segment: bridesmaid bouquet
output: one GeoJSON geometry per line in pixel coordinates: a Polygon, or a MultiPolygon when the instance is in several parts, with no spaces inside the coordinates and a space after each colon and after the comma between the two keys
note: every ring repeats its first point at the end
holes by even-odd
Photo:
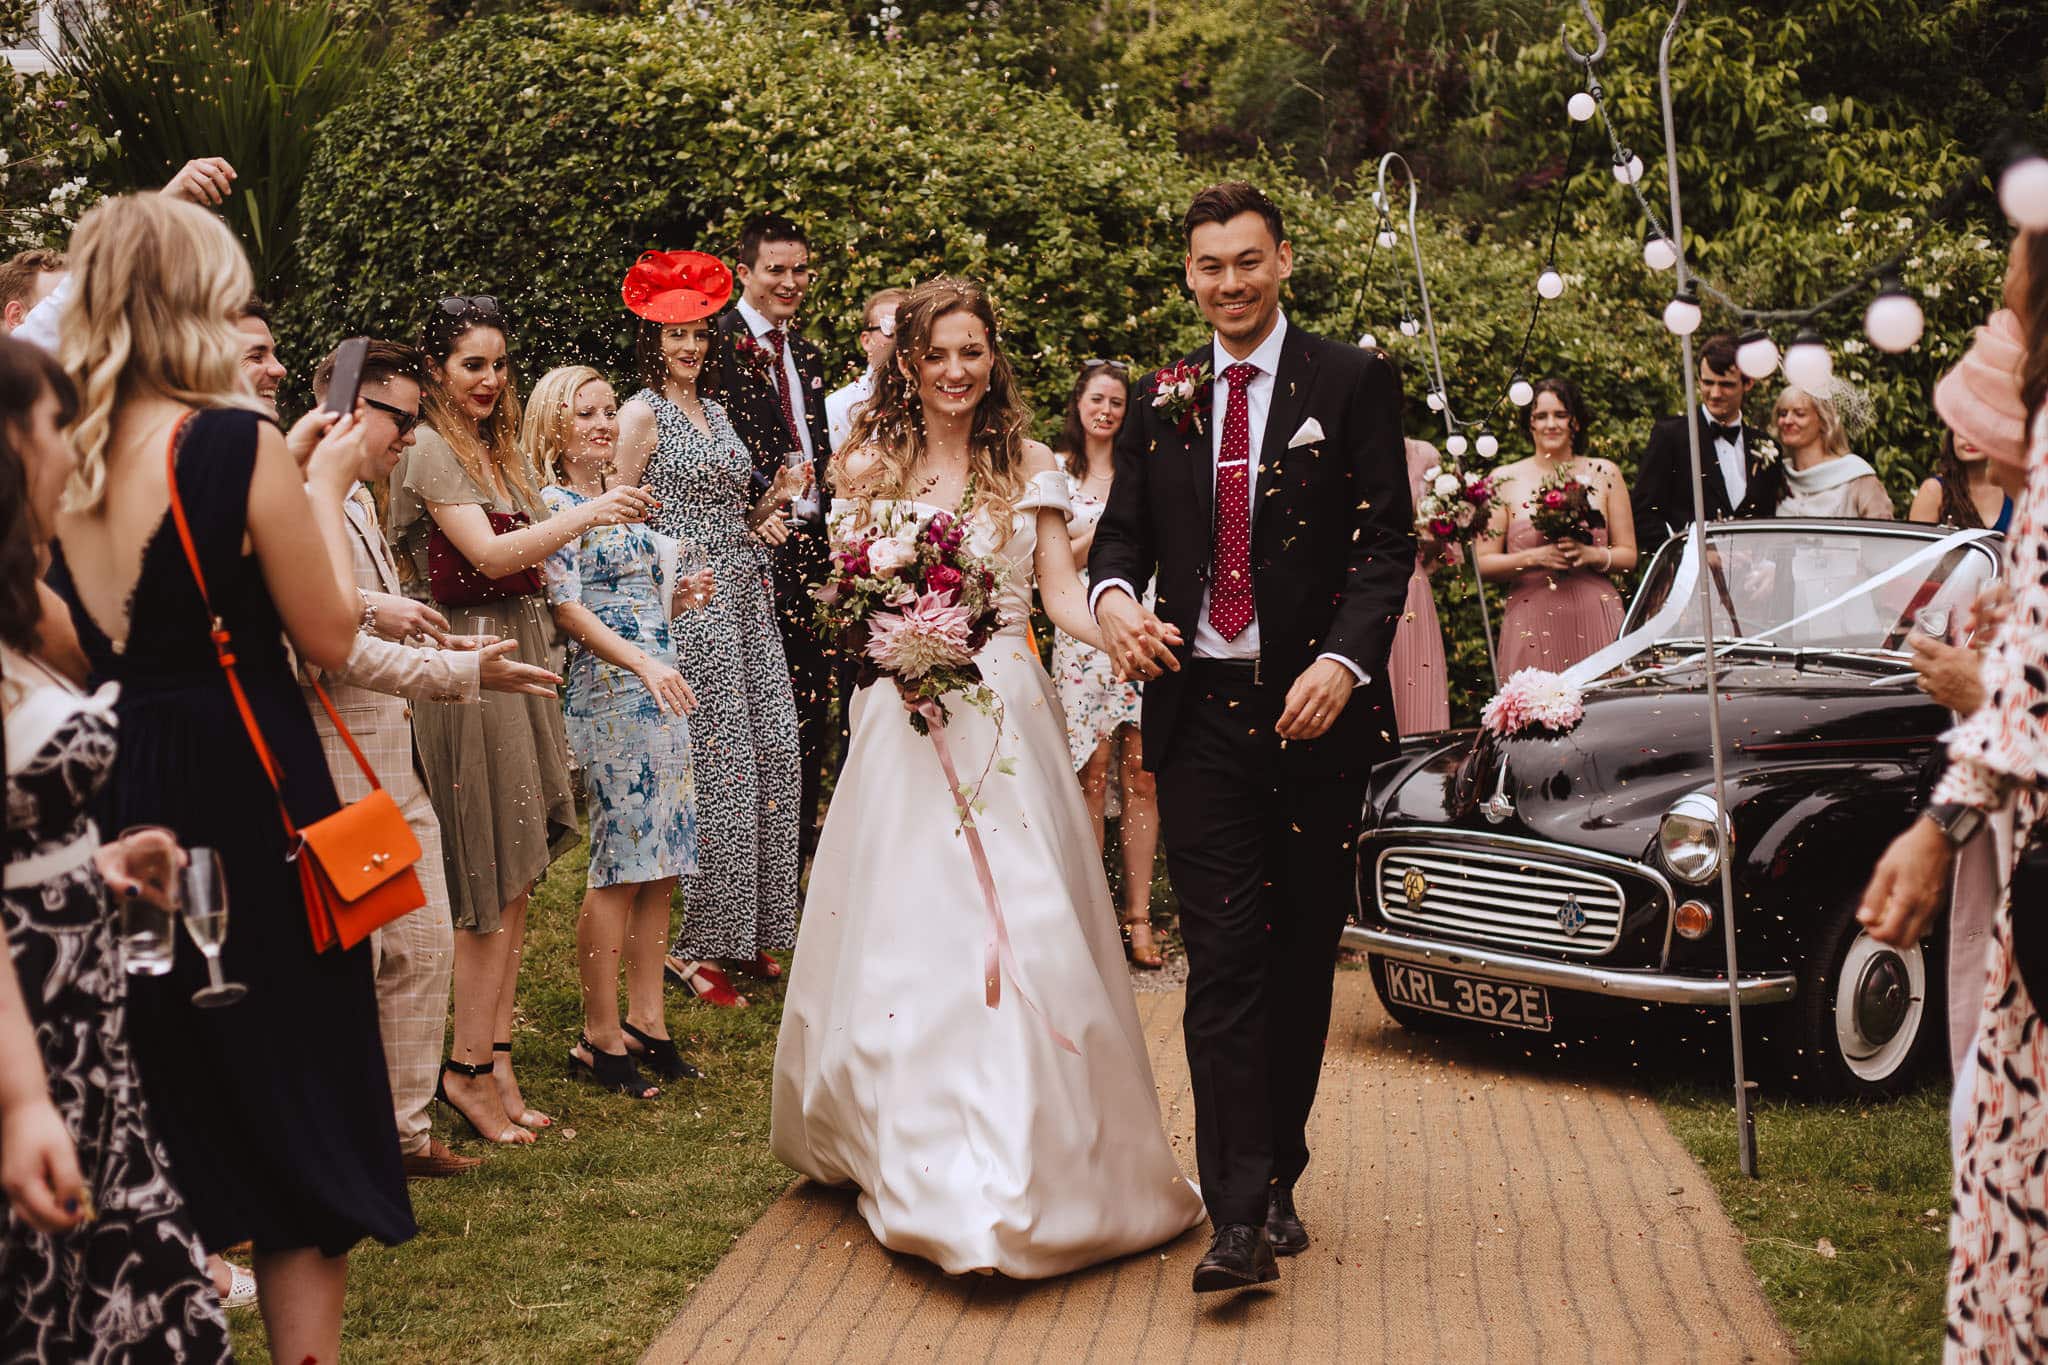
{"type": "Polygon", "coordinates": [[[1560,470],[1539,484],[1527,503],[1531,524],[1544,539],[1553,542],[1568,538],[1587,544],[1593,543],[1595,531],[1605,527],[1605,518],[1599,507],[1596,493],[1592,486],[1578,479],[1565,470],[1560,470]]]}
{"type": "Polygon", "coordinates": [[[1422,485],[1425,491],[1417,501],[1415,526],[1418,532],[1444,544],[1464,544],[1473,539],[1486,525],[1493,494],[1490,479],[1485,475],[1432,465],[1423,472],[1422,485]]]}
{"type": "Polygon", "coordinates": [[[857,662],[857,680],[862,686],[888,677],[912,705],[910,724],[921,735],[949,719],[943,698],[954,692],[992,718],[998,717],[997,698],[984,682],[974,656],[1006,622],[997,599],[1007,568],[1001,561],[973,554],[965,548],[966,528],[960,517],[941,511],[924,520],[905,504],[888,504],[871,524],[834,537],[836,546],[826,581],[813,591],[817,629],[857,662]]]}

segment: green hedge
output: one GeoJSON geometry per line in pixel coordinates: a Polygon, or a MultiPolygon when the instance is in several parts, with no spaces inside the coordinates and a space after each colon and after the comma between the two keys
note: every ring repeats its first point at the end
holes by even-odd
{"type": "MultiPolygon", "coordinates": [[[[852,368],[859,302],[872,289],[952,270],[990,284],[1022,376],[1048,431],[1080,358],[1124,355],[1145,367],[1194,343],[1205,331],[1180,284],[1179,210],[1205,176],[1181,159],[1167,130],[1121,130],[954,52],[847,37],[836,19],[755,24],[721,10],[695,18],[524,17],[468,24],[402,62],[362,101],[328,120],[302,208],[301,281],[281,330],[298,369],[336,339],[359,330],[408,336],[426,304],[443,293],[495,293],[510,306],[526,381],[553,364],[586,360],[623,377],[631,330],[616,289],[626,267],[646,247],[726,249],[740,219],[763,207],[792,212],[811,232],[819,278],[806,314],[829,357],[852,368]]],[[[1613,230],[1619,192],[1609,178],[1603,190],[1579,181],[1557,257],[1571,288],[1542,314],[1528,369],[1575,377],[1597,415],[1592,448],[1630,468],[1651,421],[1679,404],[1678,346],[1657,320],[1671,281],[1642,267],[1636,240],[1613,230]]],[[[1930,238],[1907,281],[1928,293],[1929,341],[1903,359],[1843,351],[1839,369],[1871,388],[1879,424],[1857,448],[1873,456],[1902,508],[1936,447],[1926,394],[1994,297],[2002,251],[1963,227],[1930,238]]],[[[1422,235],[1453,401],[1468,420],[1503,393],[1542,261],[1541,246],[1491,224],[1424,221],[1422,235]]],[[[1424,389],[1425,351],[1397,331],[1405,257],[1378,251],[1363,289],[1374,215],[1362,199],[1335,200],[1265,163],[1243,167],[1282,203],[1298,253],[1289,313],[1314,330],[1354,338],[1358,319],[1403,360],[1412,400],[1424,389]]],[[[1897,223],[1854,218],[1763,233],[1727,284],[1750,300],[1783,304],[1774,287],[1888,252],[1897,223]]],[[[1469,583],[1441,586],[1455,663],[1454,706],[1468,718],[1487,693],[1469,583]]],[[[1507,408],[1493,413],[1506,460],[1527,452],[1507,408]]],[[[1829,319],[1831,339],[1860,339],[1859,310],[1829,319]]],[[[1440,437],[1433,414],[1412,401],[1409,429],[1440,437]]]]}

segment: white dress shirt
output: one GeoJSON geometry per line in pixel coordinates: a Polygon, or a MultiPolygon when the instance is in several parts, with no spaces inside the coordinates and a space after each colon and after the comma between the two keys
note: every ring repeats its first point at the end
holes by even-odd
{"type": "Polygon", "coordinates": [[[53,355],[57,353],[60,337],[59,321],[62,311],[67,308],[74,291],[73,276],[67,272],[53,290],[31,310],[12,334],[14,339],[35,345],[53,355]]]}
{"type": "MultiPolygon", "coordinates": [[[[1245,387],[1249,433],[1248,504],[1255,522],[1258,508],[1258,478],[1264,437],[1288,327],[1284,313],[1278,313],[1273,330],[1244,361],[1258,370],[1245,387]]],[[[1253,619],[1235,639],[1225,640],[1209,621],[1210,592],[1205,583],[1192,646],[1194,657],[1231,660],[1255,660],[1260,656],[1259,629],[1255,606],[1253,619]]],[[[1211,379],[1211,413],[1207,428],[1211,450],[1211,500],[1213,524],[1214,489],[1231,386],[1222,379],[1222,371],[1239,361],[1226,350],[1220,336],[1212,336],[1211,379]]],[[[1120,579],[1109,579],[1093,587],[1089,598],[1091,613],[1104,592],[1116,587],[1137,599],[1132,585],[1120,579]]],[[[1331,652],[1317,656],[1342,662],[1361,685],[1370,678],[1355,662],[1331,652]]]]}
{"type": "MultiPolygon", "coordinates": [[[[1733,440],[1716,436],[1713,441],[1720,471],[1729,496],[1731,512],[1740,506],[1746,493],[1746,454],[1742,437],[1739,433],[1733,440]]],[[[1741,430],[1740,418],[1736,423],[1722,424],[1702,407],[1701,412],[1707,422],[1717,425],[1735,425],[1741,430]]]]}
{"type": "MultiPolygon", "coordinates": [[[[797,438],[807,459],[816,459],[808,424],[804,385],[794,357],[794,319],[783,326],[784,344],[782,348],[782,386],[790,398],[797,438]]],[[[742,297],[738,303],[738,311],[755,338],[773,355],[774,349],[766,334],[776,326],[742,297]]],[[[814,518],[820,510],[815,490],[806,490],[790,503],[791,511],[799,518],[814,518]]]]}
{"type": "Polygon", "coordinates": [[[859,411],[873,395],[875,386],[875,373],[870,369],[852,382],[829,394],[825,400],[825,405],[831,454],[838,454],[848,438],[853,422],[859,411]]]}

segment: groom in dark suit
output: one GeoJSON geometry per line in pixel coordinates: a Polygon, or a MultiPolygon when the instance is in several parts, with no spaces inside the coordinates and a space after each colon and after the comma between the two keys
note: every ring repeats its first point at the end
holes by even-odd
{"type": "Polygon", "coordinates": [[[1158,405],[1162,373],[1142,380],[1115,449],[1115,481],[1090,554],[1091,604],[1119,672],[1145,680],[1142,725],[1146,766],[1156,772],[1164,838],[1190,969],[1184,1028],[1194,1091],[1201,1190],[1216,1233],[1193,1278],[1198,1293],[1278,1279],[1274,1255],[1301,1252],[1309,1242],[1292,1193],[1309,1160],[1304,1131],[1318,1082],[1340,933],[1354,898],[1353,862],[1369,764],[1393,753],[1397,737],[1386,666],[1415,553],[1396,376],[1382,356],[1291,327],[1278,305],[1293,259],[1278,209],[1252,185],[1228,182],[1200,192],[1185,213],[1186,282],[1215,334],[1177,368],[1203,367],[1194,394],[1158,405]],[[1156,614],[1140,604],[1144,585],[1157,581],[1156,614]]]}
{"type": "Polygon", "coordinates": [[[829,568],[823,497],[830,450],[825,411],[824,368],[821,351],[799,332],[796,316],[812,280],[807,239],[796,223],[776,215],[761,213],[743,223],[735,254],[741,299],[715,323],[726,347],[724,407],[753,461],[754,495],[767,491],[787,451],[801,450],[812,468],[811,491],[790,505],[789,538],[772,551],[771,564],[779,625],[790,670],[799,720],[801,800],[798,825],[801,850],[807,856],[815,848],[823,765],[830,742],[828,706],[832,688],[831,660],[813,627],[811,590],[823,582],[829,568]]]}
{"type": "MultiPolygon", "coordinates": [[[[1729,335],[1712,336],[1700,347],[1698,386],[1702,406],[1692,415],[1699,432],[1707,520],[1774,515],[1782,481],[1775,462],[1775,449],[1764,430],[1746,424],[1742,410],[1753,381],[1738,369],[1736,340],[1729,335]]],[[[1636,534],[1645,555],[1690,526],[1694,518],[1690,454],[1685,418],[1675,415],[1660,419],[1653,427],[1630,494],[1636,534]]]]}

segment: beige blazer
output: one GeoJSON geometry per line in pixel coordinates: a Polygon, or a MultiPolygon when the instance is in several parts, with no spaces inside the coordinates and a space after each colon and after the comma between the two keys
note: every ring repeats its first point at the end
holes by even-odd
{"type": "MultiPolygon", "coordinates": [[[[344,666],[337,672],[307,668],[306,673],[318,677],[379,779],[402,809],[424,791],[415,766],[410,700],[472,702],[480,698],[480,660],[475,652],[416,647],[361,631],[344,666]]],[[[345,506],[356,586],[367,591],[400,594],[399,577],[367,490],[357,484],[345,506]]],[[[341,801],[350,803],[366,795],[370,787],[310,686],[302,686],[341,801]]]]}

